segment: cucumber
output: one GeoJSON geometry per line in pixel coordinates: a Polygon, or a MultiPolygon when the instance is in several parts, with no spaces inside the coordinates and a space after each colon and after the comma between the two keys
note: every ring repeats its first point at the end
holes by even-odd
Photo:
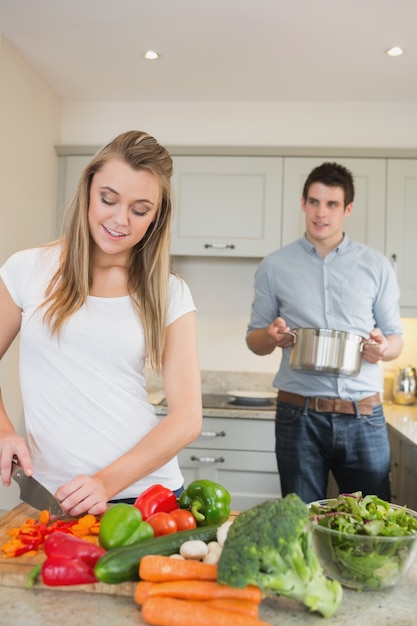
{"type": "Polygon", "coordinates": [[[216,540],[218,525],[214,525],[187,530],[160,536],[155,538],[144,540],[136,544],[128,545],[111,549],[98,560],[95,566],[94,571],[96,577],[99,581],[111,584],[115,584],[127,581],[135,581],[139,580],[139,565],[142,557],[150,554],[168,556],[172,554],[178,553],[181,546],[185,541],[198,539],[207,543],[216,540]]]}

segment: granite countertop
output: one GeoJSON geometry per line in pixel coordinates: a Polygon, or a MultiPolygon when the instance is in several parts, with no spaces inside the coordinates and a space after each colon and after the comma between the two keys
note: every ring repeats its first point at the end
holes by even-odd
{"type": "MultiPolygon", "coordinates": [[[[15,626],[41,626],[54,623],[63,626],[72,626],[76,623],[82,623],[86,626],[112,626],[119,623],[143,626],[139,608],[131,597],[72,591],[67,593],[61,590],[25,589],[14,587],[0,587],[1,613],[2,623],[11,623],[15,626]]],[[[366,592],[360,593],[344,588],[343,600],[335,615],[327,621],[317,614],[311,613],[300,603],[281,597],[265,600],[261,603],[260,618],[273,626],[312,626],[329,623],[333,626],[372,626],[410,626],[415,624],[415,612],[417,588],[417,560],[408,573],[396,587],[380,592],[366,592]]],[[[261,389],[271,391],[271,374],[244,374],[238,378],[234,374],[219,377],[219,372],[213,373],[208,372],[203,375],[203,393],[222,393],[229,389],[261,389]]],[[[417,405],[407,406],[384,403],[384,410],[388,423],[417,445],[417,405]]],[[[240,409],[227,409],[227,418],[239,418],[275,419],[275,411],[240,409]]],[[[157,380],[149,388],[149,398],[157,407],[157,413],[164,414],[166,408],[159,405],[165,397],[157,380]]],[[[226,417],[224,409],[212,409],[203,411],[205,416],[226,417]]],[[[0,516],[7,511],[0,511],[0,516]]]]}
{"type": "MultiPolygon", "coordinates": [[[[139,608],[130,597],[83,592],[39,589],[24,589],[13,587],[0,587],[1,613],[1,623],[16,626],[45,626],[45,624],[59,624],[59,626],[72,626],[79,623],[85,626],[113,626],[117,624],[143,626],[139,608]]],[[[380,592],[367,592],[359,593],[348,589],[344,590],[342,602],[334,616],[326,620],[319,615],[311,613],[300,603],[280,597],[263,601],[260,610],[260,618],[273,626],[316,626],[328,623],[334,626],[369,626],[411,626],[415,624],[415,613],[417,585],[417,562],[409,573],[397,587],[380,592]]]]}

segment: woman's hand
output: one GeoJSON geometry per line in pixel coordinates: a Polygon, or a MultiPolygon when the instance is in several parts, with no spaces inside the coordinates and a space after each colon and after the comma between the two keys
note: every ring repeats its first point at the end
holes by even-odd
{"type": "Polygon", "coordinates": [[[61,487],[56,491],[55,496],[59,501],[64,512],[72,516],[78,516],[86,512],[96,515],[104,514],[107,509],[107,503],[108,499],[106,491],[101,481],[96,477],[92,477],[85,475],[79,475],[61,487]]]}
{"type": "Polygon", "coordinates": [[[10,486],[11,480],[12,461],[13,457],[17,458],[24,471],[27,476],[31,476],[33,474],[33,470],[30,455],[25,441],[23,437],[14,432],[0,437],[0,468],[1,480],[4,486],[10,486]]]}

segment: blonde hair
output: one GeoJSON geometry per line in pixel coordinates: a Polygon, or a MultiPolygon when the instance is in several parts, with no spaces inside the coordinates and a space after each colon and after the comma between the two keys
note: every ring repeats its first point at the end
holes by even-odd
{"type": "Polygon", "coordinates": [[[59,267],[46,289],[44,320],[53,334],[59,335],[66,320],[86,303],[92,281],[92,259],[91,255],[92,241],[88,224],[89,193],[93,177],[112,158],[121,159],[136,170],[146,170],[155,176],[160,185],[160,203],[154,220],[143,238],[131,251],[127,269],[129,294],[144,328],[149,365],[160,371],[165,341],[170,256],[169,250],[172,204],[170,181],[172,174],[172,160],[167,150],[148,134],[140,131],[129,131],[118,136],[97,153],[81,174],[74,196],[65,210],[61,242],[62,249],[59,267]]]}

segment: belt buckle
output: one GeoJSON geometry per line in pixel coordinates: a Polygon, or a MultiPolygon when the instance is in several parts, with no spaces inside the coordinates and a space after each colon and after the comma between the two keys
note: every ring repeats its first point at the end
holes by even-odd
{"type": "Polygon", "coordinates": [[[316,412],[320,412],[319,406],[319,402],[321,399],[321,398],[316,396],[314,399],[314,409],[316,412]]]}

